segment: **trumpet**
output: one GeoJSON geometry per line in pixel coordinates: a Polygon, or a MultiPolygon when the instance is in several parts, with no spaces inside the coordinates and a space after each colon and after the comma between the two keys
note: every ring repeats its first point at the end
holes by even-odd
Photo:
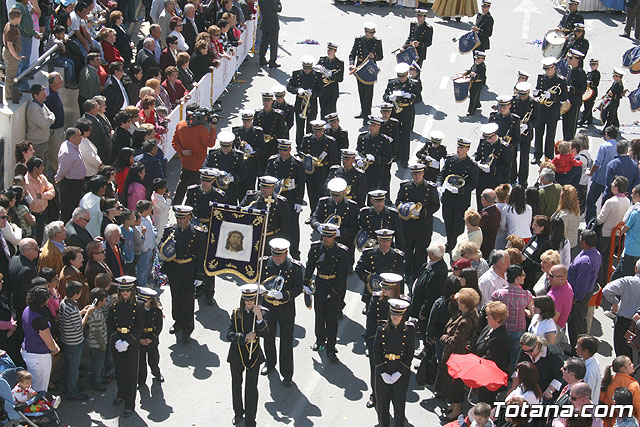
{"type": "Polygon", "coordinates": [[[255,154],[255,152],[250,144],[243,140],[241,140],[239,145],[239,149],[244,153],[244,159],[246,160],[248,159],[255,154]]]}
{"type": "Polygon", "coordinates": [[[299,115],[300,119],[306,120],[307,118],[307,114],[311,101],[311,95],[307,95],[306,93],[302,96],[303,100],[302,102],[303,108],[302,106],[302,111],[299,115]]]}
{"type": "Polygon", "coordinates": [[[271,135],[267,134],[265,134],[264,137],[264,142],[267,143],[268,143],[275,139],[275,137],[271,135]]]}
{"type": "MultiPolygon", "coordinates": [[[[533,99],[538,102],[542,105],[546,107],[550,107],[552,106],[554,102],[551,98],[547,99],[543,97],[543,93],[537,97],[533,99]]],[[[552,95],[557,95],[561,94],[562,90],[559,84],[550,88],[547,92],[548,92],[552,95]]]]}
{"type": "Polygon", "coordinates": [[[323,83],[325,87],[335,82],[331,79],[334,70],[330,70],[325,67],[322,65],[318,64],[318,65],[313,66],[313,70],[322,74],[323,76],[323,83]]]}
{"type": "MultiPolygon", "coordinates": [[[[527,113],[526,112],[522,119],[521,124],[528,125],[529,122],[531,118],[533,111],[533,104],[532,107],[527,113]]],[[[529,128],[527,125],[527,127],[521,134],[521,135],[526,136],[529,134],[529,128]]]]}

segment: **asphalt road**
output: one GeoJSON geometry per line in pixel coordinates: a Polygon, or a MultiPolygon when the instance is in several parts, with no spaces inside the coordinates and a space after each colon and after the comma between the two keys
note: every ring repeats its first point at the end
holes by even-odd
{"type": "MultiPolygon", "coordinates": [[[[230,313],[240,300],[235,284],[217,280],[216,306],[197,306],[194,340],[186,346],[177,343],[167,331],[172,322],[170,312],[171,301],[167,291],[161,298],[165,312],[165,330],[160,338],[161,370],[167,382],[141,390],[135,416],[120,419],[121,409],[110,406],[115,394],[115,383],[103,395],[91,391],[92,399],[84,403],[64,402],[59,410],[64,421],[74,426],[132,426],[155,425],[188,426],[230,426],[232,417],[230,372],[226,360],[229,344],[224,341],[230,313]]],[[[429,14],[428,21],[434,28],[434,45],[429,48],[422,75],[424,105],[418,105],[411,151],[413,156],[432,129],[445,132],[444,142],[450,154],[455,151],[455,137],[461,136],[473,139],[472,154],[480,137],[479,126],[485,122],[497,95],[511,93],[516,80],[516,70],[523,69],[531,73],[535,85],[535,75],[542,72],[540,46],[532,43],[560,21],[561,11],[553,9],[550,0],[494,1],[491,12],[496,22],[487,59],[488,87],[481,92],[482,112],[470,120],[465,117],[467,105],[454,102],[451,77],[469,68],[473,60],[471,55],[460,55],[452,39],[470,30],[470,18],[459,22],[446,22],[429,14]]],[[[277,373],[259,379],[258,425],[333,426],[371,426],[376,424],[375,410],[364,408],[369,392],[369,369],[362,338],[364,319],[360,294],[363,285],[354,274],[349,279],[345,315],[339,326],[338,351],[340,364],[330,364],[323,353],[312,353],[314,316],[298,298],[294,346],[295,370],[293,388],[284,388],[277,373]]],[[[283,67],[276,70],[258,69],[257,58],[248,58],[240,69],[239,78],[245,82],[230,86],[221,103],[223,110],[219,130],[240,124],[239,109],[261,107],[260,93],[279,83],[285,85],[292,71],[301,67],[301,55],[309,54],[317,58],[324,54],[327,40],[339,43],[338,57],[346,61],[355,36],[362,34],[362,22],[373,21],[378,25],[377,37],[382,38],[385,58],[380,64],[382,72],[375,88],[374,106],[380,102],[387,79],[394,77],[395,57],[390,53],[406,40],[413,12],[405,9],[333,5],[331,0],[282,0],[279,60],[283,67]],[[305,39],[316,39],[320,45],[298,44],[305,39]]],[[[610,86],[612,67],[621,65],[621,54],[633,45],[631,40],[620,38],[624,18],[622,14],[586,13],[586,36],[592,44],[587,58],[599,57],[602,71],[601,94],[610,86]]],[[[422,426],[439,425],[439,412],[431,392],[412,381],[407,397],[406,415],[409,425],[422,426]]],[[[345,76],[338,105],[342,126],[349,131],[352,149],[362,123],[352,117],[359,112],[355,77],[345,76]]],[[[603,368],[612,358],[612,322],[598,309],[591,332],[602,340],[599,357],[603,368]]],[[[635,119],[624,99],[619,111],[621,123],[630,123],[635,119]]],[[[401,179],[409,178],[407,170],[395,171],[391,189],[394,199],[401,179]]],[[[309,246],[309,228],[303,224],[301,246],[304,262],[309,246]]],[[[170,187],[177,182],[179,163],[174,159],[170,164],[170,187]]],[[[444,234],[444,226],[438,211],[435,221],[435,240],[444,234]]],[[[594,155],[601,141],[590,128],[591,150],[594,155]]],[[[628,74],[624,79],[626,88],[636,88],[635,78],[628,74]]],[[[300,218],[305,220],[310,214],[306,206],[300,218]]],[[[536,178],[532,167],[529,184],[533,184],[536,178]]]]}

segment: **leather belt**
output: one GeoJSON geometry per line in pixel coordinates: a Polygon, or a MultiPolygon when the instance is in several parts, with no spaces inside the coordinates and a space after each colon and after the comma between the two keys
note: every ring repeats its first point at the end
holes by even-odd
{"type": "Polygon", "coordinates": [[[272,231],[267,232],[266,235],[266,236],[270,236],[276,233],[280,232],[280,228],[276,229],[272,231]]]}
{"type": "Polygon", "coordinates": [[[143,331],[146,332],[153,332],[154,330],[154,328],[152,327],[150,328],[144,328],[143,331]]]}
{"type": "Polygon", "coordinates": [[[198,221],[202,223],[208,223],[210,222],[210,218],[198,218],[198,221]]]}
{"type": "Polygon", "coordinates": [[[131,331],[130,328],[124,327],[120,327],[122,328],[117,328],[116,330],[121,333],[123,333],[125,334],[130,332],[131,331]]]}
{"type": "Polygon", "coordinates": [[[327,280],[335,279],[336,277],[336,275],[329,275],[317,274],[317,278],[318,277],[322,279],[327,280]]]}
{"type": "Polygon", "coordinates": [[[191,258],[183,259],[174,259],[173,262],[176,262],[178,264],[185,264],[191,262],[193,259],[193,257],[189,257],[191,258]]]}
{"type": "Polygon", "coordinates": [[[385,358],[391,361],[397,360],[401,358],[401,355],[391,354],[385,354],[385,358]]]}

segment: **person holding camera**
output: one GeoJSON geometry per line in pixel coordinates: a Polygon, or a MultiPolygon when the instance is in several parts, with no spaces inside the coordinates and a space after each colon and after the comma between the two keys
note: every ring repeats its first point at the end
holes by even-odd
{"type": "Polygon", "coordinates": [[[173,205],[178,205],[182,204],[186,191],[187,187],[195,184],[199,184],[200,176],[199,171],[203,164],[207,155],[208,148],[214,147],[216,139],[215,116],[210,110],[204,109],[200,109],[197,104],[190,104],[187,108],[187,115],[186,120],[178,122],[172,141],[172,145],[181,160],[181,173],[173,201],[173,205]]]}

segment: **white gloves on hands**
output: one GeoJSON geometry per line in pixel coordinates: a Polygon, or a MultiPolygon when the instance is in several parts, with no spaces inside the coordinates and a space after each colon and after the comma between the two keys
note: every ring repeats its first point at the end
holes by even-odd
{"type": "Polygon", "coordinates": [[[392,379],[391,375],[390,375],[387,373],[382,373],[381,376],[383,380],[386,384],[390,384],[390,385],[394,383],[394,382],[392,379]]]}
{"type": "Polygon", "coordinates": [[[229,181],[231,183],[235,182],[235,179],[233,175],[230,175],[229,178],[230,178],[229,181]]]}
{"type": "Polygon", "coordinates": [[[282,300],[283,299],[283,295],[281,291],[277,291],[271,290],[270,292],[269,290],[269,295],[273,298],[278,300],[282,300]]]}
{"type": "Polygon", "coordinates": [[[478,164],[478,168],[482,171],[486,173],[489,173],[490,171],[490,166],[485,164],[478,164]]]}
{"type": "Polygon", "coordinates": [[[115,344],[115,347],[118,352],[124,352],[128,349],[129,345],[130,344],[126,341],[122,340],[117,340],[115,344]]]}
{"type": "Polygon", "coordinates": [[[303,205],[295,203],[297,204],[294,204],[294,209],[296,213],[301,213],[302,209],[302,206],[303,205]]]}
{"type": "Polygon", "coordinates": [[[528,128],[527,124],[520,124],[520,130],[521,134],[526,131],[527,127],[528,128]]]}
{"type": "Polygon", "coordinates": [[[312,91],[311,89],[307,89],[304,91],[305,95],[310,96],[312,95],[312,91]]]}
{"type": "Polygon", "coordinates": [[[460,191],[459,190],[458,188],[453,186],[447,182],[443,183],[443,185],[444,189],[449,191],[454,194],[456,194],[460,191]]]}
{"type": "Polygon", "coordinates": [[[549,91],[545,91],[542,96],[542,97],[546,99],[550,99],[551,97],[551,93],[549,91]]]}
{"type": "Polygon", "coordinates": [[[194,280],[194,286],[197,287],[201,286],[203,283],[203,281],[201,280],[194,280]]]}
{"type": "Polygon", "coordinates": [[[297,92],[299,94],[297,95],[303,96],[305,93],[305,89],[301,88],[299,88],[297,92]]]}
{"type": "Polygon", "coordinates": [[[391,380],[391,384],[395,383],[401,376],[402,374],[396,371],[395,373],[391,374],[390,378],[391,380]]]}
{"type": "Polygon", "coordinates": [[[375,162],[375,158],[373,154],[366,154],[366,157],[369,162],[375,162]]]}
{"type": "Polygon", "coordinates": [[[389,97],[389,101],[391,102],[395,102],[397,98],[396,95],[390,95],[389,97]]]}

